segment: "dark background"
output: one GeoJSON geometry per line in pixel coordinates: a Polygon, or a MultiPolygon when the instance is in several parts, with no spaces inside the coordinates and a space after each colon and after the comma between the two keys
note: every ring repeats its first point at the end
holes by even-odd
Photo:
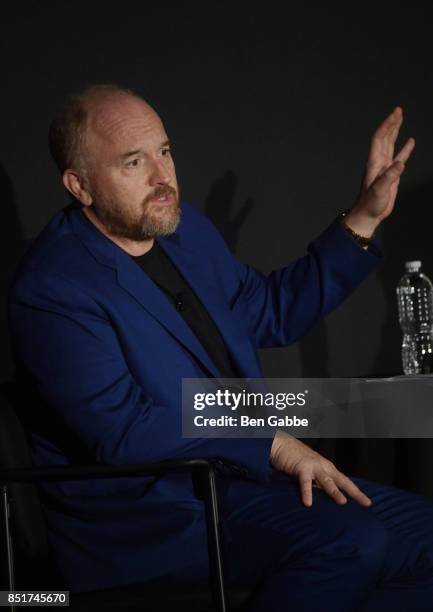
{"type": "MultiPolygon", "coordinates": [[[[157,109],[174,144],[174,154],[183,198],[206,212],[218,226],[236,255],[266,273],[303,254],[308,244],[342,210],[351,206],[356,198],[373,129],[398,104],[404,108],[405,118],[400,143],[413,134],[418,144],[403,178],[396,211],[380,230],[386,255],[383,265],[349,299],[297,345],[261,352],[266,377],[345,377],[400,373],[400,336],[394,291],[406,259],[422,259],[426,273],[433,276],[433,252],[431,248],[433,195],[432,164],[433,143],[432,114],[433,9],[430,2],[305,3],[301,5],[267,3],[257,10],[245,3],[182,3],[39,1],[2,8],[0,44],[1,61],[0,168],[1,225],[0,293],[1,305],[1,380],[7,380],[13,371],[7,339],[6,300],[8,282],[20,255],[53,214],[69,202],[47,150],[46,137],[49,120],[67,95],[96,82],[114,82],[137,90],[157,109]]],[[[319,448],[347,471],[432,494],[433,441],[408,441],[374,440],[362,441],[322,441],[319,448]]]]}

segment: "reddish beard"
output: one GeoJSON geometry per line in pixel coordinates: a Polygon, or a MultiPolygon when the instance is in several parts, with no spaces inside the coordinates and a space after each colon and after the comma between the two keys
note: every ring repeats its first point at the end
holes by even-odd
{"type": "Polygon", "coordinates": [[[106,202],[104,207],[99,205],[96,200],[92,206],[95,214],[110,235],[137,241],[141,241],[174,233],[180,220],[181,210],[179,204],[179,199],[177,191],[171,187],[163,185],[157,188],[142,201],[142,212],[139,217],[132,218],[128,214],[128,210],[114,201],[106,202]],[[174,196],[175,200],[171,206],[159,207],[159,211],[155,213],[152,200],[169,195],[174,196]]]}

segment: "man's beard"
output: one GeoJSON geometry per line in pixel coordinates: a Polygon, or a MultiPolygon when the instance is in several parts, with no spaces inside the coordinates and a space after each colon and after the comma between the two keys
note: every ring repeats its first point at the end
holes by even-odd
{"type": "Polygon", "coordinates": [[[130,210],[121,205],[116,201],[106,201],[102,208],[95,199],[92,208],[95,215],[104,226],[109,234],[116,237],[138,241],[148,240],[160,236],[164,236],[174,233],[178,226],[181,214],[178,194],[174,189],[168,186],[161,186],[145,199],[142,205],[142,213],[132,216],[130,210]],[[171,204],[153,202],[149,201],[165,195],[175,197],[176,201],[171,204]]]}

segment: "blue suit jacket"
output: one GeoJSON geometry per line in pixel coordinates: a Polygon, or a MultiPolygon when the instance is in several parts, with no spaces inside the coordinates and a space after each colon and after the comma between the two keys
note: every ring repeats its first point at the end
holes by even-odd
{"type": "MultiPolygon", "coordinates": [[[[19,267],[11,290],[9,312],[11,337],[18,373],[44,402],[27,404],[22,412],[31,436],[33,459],[38,464],[58,465],[99,462],[114,464],[155,461],[175,457],[220,457],[243,468],[243,477],[266,481],[269,474],[269,455],[272,439],[183,439],[181,433],[181,378],[220,376],[208,355],[178,312],[129,255],[107,238],[87,219],[78,205],[70,205],[55,215],[36,240],[19,267]]],[[[309,246],[308,255],[266,276],[235,258],[212,223],[195,208],[182,201],[181,223],[175,233],[158,241],[200,298],[218,327],[243,377],[262,377],[257,348],[289,345],[297,340],[323,316],[342,302],[377,264],[381,256],[374,246],[365,252],[335,222],[309,246]]],[[[205,531],[202,504],[195,497],[190,478],[185,474],[158,478],[64,483],[44,486],[44,500],[52,545],[71,590],[85,590],[154,578],[188,563],[190,550],[206,559],[205,531]]]]}

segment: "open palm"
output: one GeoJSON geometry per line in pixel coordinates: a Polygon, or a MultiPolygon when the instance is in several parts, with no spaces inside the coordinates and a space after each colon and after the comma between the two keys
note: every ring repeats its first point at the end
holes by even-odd
{"type": "Polygon", "coordinates": [[[358,201],[355,208],[364,214],[380,222],[391,214],[395,203],[401,174],[404,170],[406,162],[409,158],[415,146],[415,139],[409,138],[396,156],[394,156],[395,145],[403,120],[403,110],[397,106],[392,113],[386,118],[373,134],[364,176],[358,201]]]}

